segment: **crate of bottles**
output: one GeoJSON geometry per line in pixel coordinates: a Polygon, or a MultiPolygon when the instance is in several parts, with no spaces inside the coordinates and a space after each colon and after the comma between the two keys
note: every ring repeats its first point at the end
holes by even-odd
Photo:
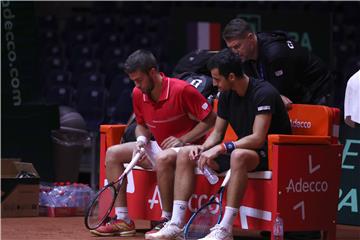
{"type": "Polygon", "coordinates": [[[93,197],[94,192],[88,185],[79,183],[55,183],[51,185],[40,185],[39,208],[39,214],[42,216],[58,217],[79,216],[83,216],[85,212],[86,208],[93,197]]]}

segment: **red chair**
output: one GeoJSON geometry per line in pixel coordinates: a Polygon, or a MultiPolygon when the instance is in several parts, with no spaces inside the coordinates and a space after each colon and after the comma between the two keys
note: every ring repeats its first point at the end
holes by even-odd
{"type": "MultiPolygon", "coordinates": [[[[322,230],[326,239],[335,240],[338,193],[340,179],[342,146],[338,142],[338,134],[340,113],[338,109],[322,106],[294,104],[289,113],[292,125],[293,135],[268,135],[269,171],[249,173],[248,187],[239,209],[239,215],[235,221],[235,228],[250,230],[272,231],[275,218],[277,213],[283,218],[285,231],[307,231],[322,230]]],[[[159,220],[161,215],[161,202],[157,185],[155,172],[141,169],[135,169],[129,174],[127,191],[129,212],[133,219],[159,220]]],[[[120,138],[124,131],[125,125],[102,125],[101,129],[100,186],[104,184],[105,175],[104,160],[107,147],[119,143],[120,138]]],[[[204,176],[198,173],[195,191],[189,202],[189,214],[200,206],[216,191],[220,184],[210,185],[204,176]]],[[[231,140],[234,135],[229,128],[226,138],[231,140]]]]}

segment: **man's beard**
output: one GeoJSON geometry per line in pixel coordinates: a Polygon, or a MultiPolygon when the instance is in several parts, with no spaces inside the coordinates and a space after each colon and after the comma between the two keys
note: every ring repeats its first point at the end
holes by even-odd
{"type": "Polygon", "coordinates": [[[144,90],[144,93],[148,95],[151,95],[151,93],[154,88],[154,80],[149,76],[148,75],[149,79],[149,84],[148,88],[144,90]]]}

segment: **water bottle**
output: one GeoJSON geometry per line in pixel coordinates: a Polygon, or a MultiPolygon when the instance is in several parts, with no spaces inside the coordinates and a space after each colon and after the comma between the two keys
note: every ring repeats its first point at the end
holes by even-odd
{"type": "Polygon", "coordinates": [[[83,211],[85,210],[87,205],[86,196],[86,185],[82,184],[79,184],[78,187],[78,195],[80,200],[79,201],[79,208],[83,211]]]}
{"type": "Polygon", "coordinates": [[[73,191],[74,203],[75,201],[74,207],[79,208],[81,208],[82,204],[82,202],[81,189],[79,184],[75,182],[74,184],[73,182],[73,191]]]}
{"type": "Polygon", "coordinates": [[[209,182],[209,183],[213,185],[217,183],[219,179],[215,172],[209,167],[206,164],[203,169],[203,174],[207,179],[209,182]]]}
{"type": "Polygon", "coordinates": [[[73,185],[69,182],[67,182],[65,187],[64,185],[64,190],[66,193],[66,206],[69,207],[76,207],[76,202],[75,189],[73,185]]]}
{"type": "Polygon", "coordinates": [[[275,220],[273,227],[273,233],[274,239],[282,240],[284,235],[283,220],[280,216],[279,212],[278,214],[277,212],[275,220]]]}
{"type": "Polygon", "coordinates": [[[83,194],[84,206],[83,204],[84,210],[85,210],[89,204],[91,200],[93,197],[92,198],[93,192],[93,191],[89,186],[88,184],[83,184],[83,194]]]}

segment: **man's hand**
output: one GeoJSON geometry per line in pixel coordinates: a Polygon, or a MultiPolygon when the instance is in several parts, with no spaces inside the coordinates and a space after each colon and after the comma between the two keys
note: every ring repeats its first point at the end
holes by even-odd
{"type": "Polygon", "coordinates": [[[200,154],[202,153],[204,148],[202,147],[204,146],[198,145],[194,145],[190,147],[189,158],[194,161],[198,159],[200,154]]]}
{"type": "Polygon", "coordinates": [[[288,98],[286,96],[280,95],[285,106],[286,110],[290,110],[292,108],[292,104],[293,102],[288,98]]]}
{"type": "Polygon", "coordinates": [[[217,156],[219,156],[222,151],[222,149],[220,145],[215,145],[215,146],[206,151],[201,153],[200,156],[198,164],[199,168],[202,170],[205,165],[207,165],[211,168],[214,169],[216,168],[216,164],[214,160],[217,156]]]}
{"type": "Polygon", "coordinates": [[[139,151],[143,148],[144,148],[146,144],[142,141],[137,141],[136,144],[135,150],[138,151],[139,151]]]}
{"type": "Polygon", "coordinates": [[[140,153],[140,158],[138,162],[138,163],[142,163],[147,157],[145,153],[144,148],[137,149],[136,147],[135,147],[132,154],[132,160],[136,154],[139,153],[140,153]]]}
{"type": "Polygon", "coordinates": [[[167,138],[161,143],[161,148],[163,149],[167,149],[173,147],[179,147],[184,146],[184,143],[178,138],[171,136],[167,138]]]}
{"type": "Polygon", "coordinates": [[[137,139],[136,145],[133,151],[132,158],[134,157],[137,152],[140,152],[140,158],[139,163],[141,163],[145,158],[146,160],[146,155],[144,149],[144,148],[147,143],[147,139],[143,136],[139,136],[137,139]]]}

